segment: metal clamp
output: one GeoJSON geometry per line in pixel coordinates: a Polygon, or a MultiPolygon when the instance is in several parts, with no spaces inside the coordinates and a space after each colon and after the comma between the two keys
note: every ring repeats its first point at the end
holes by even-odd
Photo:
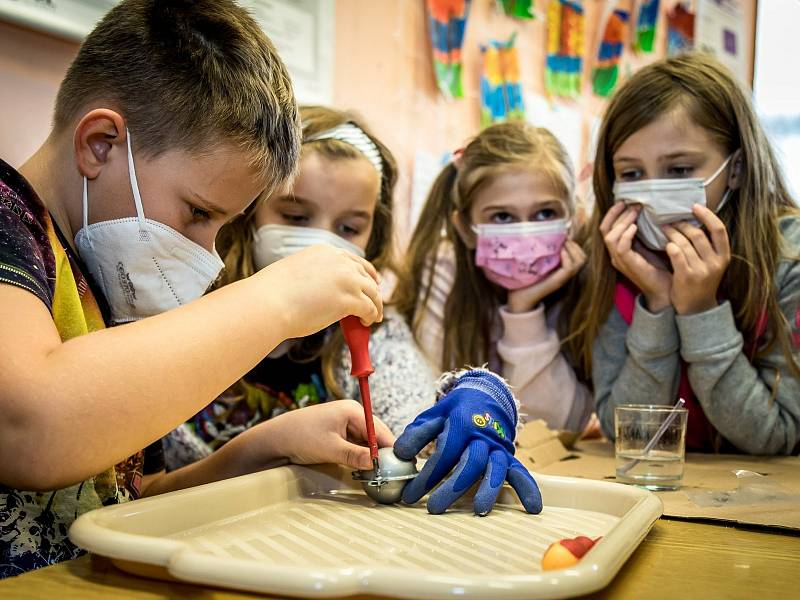
{"type": "Polygon", "coordinates": [[[374,487],[380,487],[394,481],[399,481],[412,479],[416,477],[418,473],[394,476],[381,476],[370,478],[366,477],[363,471],[353,471],[352,476],[354,480],[363,482],[367,485],[374,487]]]}

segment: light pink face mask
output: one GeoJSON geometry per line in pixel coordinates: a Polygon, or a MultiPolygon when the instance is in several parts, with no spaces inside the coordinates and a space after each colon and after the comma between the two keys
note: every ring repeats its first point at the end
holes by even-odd
{"type": "Polygon", "coordinates": [[[478,236],[475,259],[477,266],[481,267],[488,280],[509,290],[514,290],[528,287],[543,279],[561,264],[560,254],[566,240],[570,222],[565,219],[551,221],[504,224],[483,224],[472,227],[478,236]]]}

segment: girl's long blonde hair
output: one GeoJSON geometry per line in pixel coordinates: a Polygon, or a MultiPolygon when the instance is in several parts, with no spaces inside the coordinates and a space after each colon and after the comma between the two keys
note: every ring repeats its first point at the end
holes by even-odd
{"type": "MultiPolygon", "coordinates": [[[[352,123],[362,129],[378,149],[382,162],[383,173],[370,236],[364,255],[378,270],[393,269],[393,225],[392,216],[393,192],[397,177],[397,166],[393,155],[368,129],[356,116],[351,113],[321,106],[300,106],[303,139],[307,139],[346,123],[352,123]]],[[[255,271],[252,249],[254,230],[254,216],[260,202],[258,202],[250,206],[242,216],[222,228],[217,239],[217,248],[226,265],[217,287],[251,276],[255,271]]],[[[342,397],[342,391],[334,376],[344,341],[340,329],[335,327],[331,334],[322,333],[305,339],[290,351],[290,356],[299,361],[309,361],[321,356],[323,378],[329,393],[334,397],[342,397]]],[[[363,157],[359,151],[348,143],[335,139],[322,139],[302,143],[301,157],[315,151],[329,160],[353,159],[363,157]]],[[[240,392],[244,393],[243,386],[238,386],[240,392]]]]}
{"type": "Polygon", "coordinates": [[[574,298],[575,306],[571,319],[573,358],[584,370],[591,370],[593,345],[612,308],[617,275],[612,266],[598,226],[613,203],[613,156],[627,138],[656,119],[677,108],[683,108],[695,124],[706,129],[729,156],[740,149],[741,184],[718,214],[727,228],[731,244],[732,260],[720,285],[720,294],[731,302],[737,325],[745,337],[752,339],[763,324],[762,313],[767,315],[767,343],[759,350],[765,352],[775,343],[779,344],[791,369],[800,374],[793,352],[789,326],[778,304],[774,278],[781,256],[792,253],[783,248],[778,221],[782,216],[798,213],[786,187],[777,162],[746,93],[727,69],[710,56],[699,53],[661,60],[638,71],[618,91],[609,104],[600,130],[594,167],[593,186],[596,204],[587,232],[588,257],[583,293],[574,298]]]}
{"type": "Polygon", "coordinates": [[[564,148],[548,130],[517,122],[509,122],[488,127],[472,140],[459,154],[455,161],[447,165],[434,182],[409,245],[406,262],[400,274],[393,301],[418,338],[422,314],[431,294],[435,260],[444,244],[452,244],[455,254],[454,285],[446,300],[441,363],[442,370],[452,370],[468,364],[482,364],[490,359],[491,330],[494,325],[498,307],[505,301],[506,292],[489,281],[475,264],[474,253],[459,236],[452,222],[453,215],[456,211],[462,223],[470,223],[469,212],[479,192],[502,174],[524,170],[547,174],[573,214],[575,182],[570,160],[564,148]]]}

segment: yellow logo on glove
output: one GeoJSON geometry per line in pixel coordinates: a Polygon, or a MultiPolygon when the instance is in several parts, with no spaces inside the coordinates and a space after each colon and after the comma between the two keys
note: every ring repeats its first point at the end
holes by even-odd
{"type": "Polygon", "coordinates": [[[501,439],[505,439],[505,433],[501,424],[492,417],[490,413],[486,412],[484,415],[478,414],[474,414],[472,417],[472,421],[474,425],[480,428],[483,428],[490,424],[494,430],[501,439]]]}

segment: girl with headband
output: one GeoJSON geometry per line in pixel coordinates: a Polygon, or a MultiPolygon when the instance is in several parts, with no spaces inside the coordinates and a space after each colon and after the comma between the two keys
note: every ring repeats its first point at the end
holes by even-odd
{"type": "MultiPolygon", "coordinates": [[[[222,230],[217,245],[226,267],[218,286],[242,280],[256,271],[314,244],[325,244],[367,259],[380,271],[392,268],[392,192],[398,174],[392,153],[352,115],[326,107],[302,106],[303,141],[299,171],[291,189],[275,193],[250,207],[244,214],[222,230]]],[[[244,430],[283,412],[339,398],[358,398],[357,381],[350,376],[350,357],[338,325],[304,338],[287,340],[213,403],[165,439],[167,468],[176,468],[204,457],[244,430]]],[[[374,328],[370,345],[371,358],[376,371],[371,377],[374,414],[396,434],[432,401],[435,384],[432,368],[419,351],[405,321],[390,309],[385,312],[383,322],[374,328]]]]}

